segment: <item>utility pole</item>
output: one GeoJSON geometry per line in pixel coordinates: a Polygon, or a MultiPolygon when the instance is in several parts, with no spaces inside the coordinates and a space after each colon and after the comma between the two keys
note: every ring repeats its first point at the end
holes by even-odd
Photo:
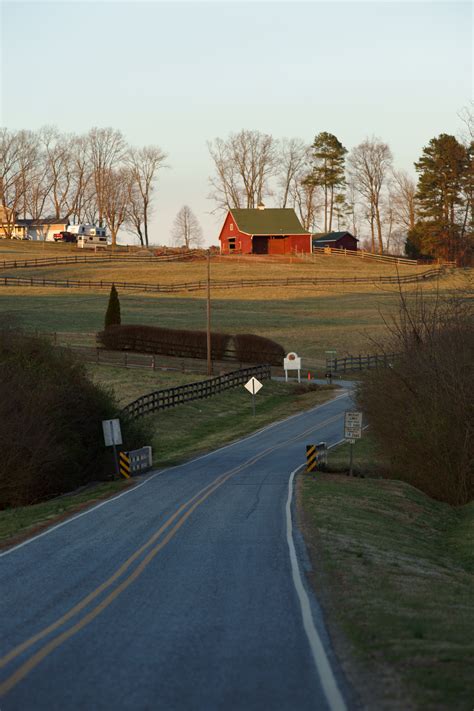
{"type": "Polygon", "coordinates": [[[208,377],[212,375],[212,354],[211,347],[212,349],[211,338],[211,308],[210,285],[211,284],[210,277],[210,259],[211,255],[210,248],[207,252],[207,371],[208,377]]]}

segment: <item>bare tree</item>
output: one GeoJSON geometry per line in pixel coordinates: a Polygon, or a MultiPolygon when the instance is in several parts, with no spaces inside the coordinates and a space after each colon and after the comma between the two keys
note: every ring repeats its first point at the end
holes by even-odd
{"type": "Polygon", "coordinates": [[[129,201],[128,212],[126,222],[126,226],[128,231],[139,239],[141,246],[145,246],[144,223],[145,218],[144,213],[144,206],[141,194],[133,176],[132,175],[128,185],[129,201]]]}
{"type": "Polygon", "coordinates": [[[202,246],[203,240],[202,230],[196,217],[189,206],[184,205],[177,214],[172,227],[172,233],[173,243],[178,246],[184,246],[188,249],[202,246]]]}
{"type": "Polygon", "coordinates": [[[6,237],[11,239],[14,234],[17,215],[21,210],[26,214],[25,196],[31,172],[38,158],[37,141],[33,133],[29,131],[10,131],[3,127],[0,131],[0,200],[3,208],[2,227],[6,237]]]}
{"type": "Polygon", "coordinates": [[[92,168],[94,185],[97,198],[98,213],[99,225],[103,225],[104,217],[106,218],[105,202],[109,199],[109,188],[105,185],[110,179],[110,175],[115,175],[117,170],[123,161],[126,153],[126,144],[123,136],[121,132],[115,129],[110,128],[95,128],[90,129],[88,136],[89,151],[92,168]]]}
{"type": "Polygon", "coordinates": [[[213,190],[209,197],[216,202],[216,210],[244,207],[249,208],[255,208],[269,192],[269,180],[275,174],[277,162],[276,153],[276,143],[272,136],[255,131],[243,130],[236,134],[231,134],[226,141],[218,138],[208,144],[209,152],[214,163],[215,175],[209,179],[213,190]]]}
{"type": "Polygon", "coordinates": [[[126,221],[129,213],[129,197],[130,193],[129,188],[131,180],[130,171],[124,167],[116,169],[109,168],[105,170],[101,177],[102,201],[102,210],[111,234],[112,242],[112,246],[115,247],[119,230],[126,221]]]}
{"type": "Polygon", "coordinates": [[[380,206],[381,198],[392,164],[392,156],[389,146],[373,136],[371,139],[367,139],[353,149],[348,159],[349,175],[356,189],[365,202],[368,217],[371,230],[372,244],[375,252],[375,229],[376,227],[379,253],[383,253],[383,243],[382,224],[380,206]]]}
{"type": "Polygon", "coordinates": [[[294,186],[295,180],[301,180],[302,171],[309,158],[310,148],[303,140],[296,138],[289,139],[283,138],[279,145],[278,158],[279,184],[281,188],[280,207],[286,208],[291,201],[292,186],[294,186]]]}
{"type": "Polygon", "coordinates": [[[416,183],[405,171],[393,171],[393,179],[390,191],[395,214],[396,221],[408,231],[414,229],[416,216],[415,198],[416,190],[416,183]]]}
{"type": "Polygon", "coordinates": [[[43,150],[44,158],[48,171],[51,187],[50,194],[52,213],[56,219],[67,218],[73,213],[70,204],[70,194],[72,179],[71,137],[61,135],[56,127],[46,126],[39,131],[38,137],[43,150]]]}
{"type": "MultiPolygon", "coordinates": [[[[141,213],[143,228],[144,243],[148,246],[149,242],[149,234],[148,229],[151,210],[151,198],[158,172],[165,166],[166,153],[157,146],[146,146],[139,149],[133,148],[129,150],[127,158],[137,190],[137,194],[134,193],[134,202],[136,207],[135,214],[141,213]],[[140,208],[136,203],[136,199],[140,196],[142,205],[140,208]]],[[[140,237],[142,245],[143,239],[140,237]]]]}

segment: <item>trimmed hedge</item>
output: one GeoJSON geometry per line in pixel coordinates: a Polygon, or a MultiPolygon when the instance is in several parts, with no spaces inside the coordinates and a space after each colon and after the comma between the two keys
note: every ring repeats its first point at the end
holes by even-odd
{"type": "MultiPolygon", "coordinates": [[[[205,331],[196,331],[156,327],[140,325],[123,325],[111,325],[103,331],[97,334],[97,341],[109,350],[126,350],[179,357],[184,357],[205,359],[207,355],[207,335],[205,331]]],[[[251,334],[240,334],[233,336],[213,331],[211,335],[211,344],[212,356],[213,360],[232,360],[248,363],[267,363],[273,365],[281,365],[285,352],[281,345],[269,339],[251,334]]]]}

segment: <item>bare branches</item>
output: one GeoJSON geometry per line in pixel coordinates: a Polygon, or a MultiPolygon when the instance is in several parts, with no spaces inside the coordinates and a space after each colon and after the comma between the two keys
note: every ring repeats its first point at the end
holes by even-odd
{"type": "Polygon", "coordinates": [[[196,217],[189,206],[185,205],[180,210],[175,218],[172,230],[172,235],[173,241],[176,246],[182,246],[190,249],[193,247],[201,247],[203,243],[203,239],[202,230],[196,217]]]}
{"type": "Polygon", "coordinates": [[[256,207],[269,192],[269,180],[275,174],[277,161],[276,144],[272,136],[255,131],[243,130],[236,134],[231,134],[226,141],[220,138],[208,143],[208,150],[214,163],[215,173],[210,179],[212,191],[209,197],[215,201],[217,210],[224,210],[241,207],[252,208],[256,207]]]}
{"type": "Polygon", "coordinates": [[[378,139],[373,137],[364,141],[353,149],[348,159],[349,175],[357,191],[365,202],[371,231],[373,247],[375,244],[375,228],[376,226],[379,254],[384,250],[380,206],[381,197],[392,165],[392,156],[389,146],[378,139]]]}

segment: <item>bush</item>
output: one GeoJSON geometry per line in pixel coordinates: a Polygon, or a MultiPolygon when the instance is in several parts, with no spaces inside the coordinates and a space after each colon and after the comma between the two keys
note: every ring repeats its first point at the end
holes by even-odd
{"type": "Polygon", "coordinates": [[[285,352],[281,345],[270,339],[252,334],[236,334],[233,339],[237,358],[240,362],[253,363],[269,363],[267,364],[282,366],[285,352]]]}
{"type": "MultiPolygon", "coordinates": [[[[98,334],[98,341],[107,348],[113,350],[128,350],[175,356],[176,357],[207,358],[207,335],[205,331],[192,331],[137,325],[121,325],[119,326],[111,326],[98,334]]],[[[211,347],[213,359],[220,360],[224,358],[229,338],[226,334],[212,332],[211,337],[211,347]]]]}
{"type": "MultiPolygon", "coordinates": [[[[188,357],[205,359],[207,355],[207,335],[205,331],[195,331],[174,329],[137,325],[115,325],[107,328],[98,334],[98,341],[106,348],[112,350],[128,350],[140,352],[147,352],[178,357],[188,357]]],[[[239,334],[233,337],[224,333],[212,332],[211,337],[212,360],[221,360],[230,359],[248,363],[267,363],[281,366],[285,352],[282,346],[272,340],[251,334],[239,334]]]]}
{"type": "MultiPolygon", "coordinates": [[[[104,448],[101,420],[113,418],[118,408],[111,394],[89,381],[83,367],[69,352],[55,348],[42,339],[26,336],[17,331],[5,330],[0,332],[0,449],[2,456],[0,471],[0,508],[31,504],[74,489],[86,482],[110,478],[113,471],[111,450],[104,448]]],[[[146,436],[139,423],[122,422],[125,449],[143,445],[146,436]]]]}
{"type": "Polygon", "coordinates": [[[358,401],[367,417],[376,440],[389,463],[393,475],[415,486],[434,498],[456,505],[465,504],[474,498],[473,446],[474,414],[472,394],[474,390],[474,325],[472,301],[461,294],[449,299],[426,299],[420,291],[411,301],[401,295],[400,312],[389,324],[391,337],[387,350],[401,354],[392,367],[372,372],[366,376],[358,391],[358,401]]]}

